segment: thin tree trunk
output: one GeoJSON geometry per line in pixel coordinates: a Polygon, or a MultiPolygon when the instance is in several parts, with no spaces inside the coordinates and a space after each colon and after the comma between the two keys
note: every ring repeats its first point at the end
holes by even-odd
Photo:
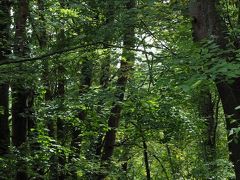
{"type": "MultiPolygon", "coordinates": [[[[119,127],[120,117],[120,116],[122,109],[121,103],[123,102],[126,86],[129,76],[130,71],[131,71],[134,60],[134,53],[126,50],[127,49],[135,47],[134,46],[134,30],[133,19],[132,19],[127,22],[124,23],[126,23],[124,29],[124,38],[123,42],[124,46],[126,49],[123,49],[123,57],[121,60],[119,77],[117,81],[117,89],[115,95],[116,100],[111,110],[110,115],[108,122],[108,125],[109,129],[106,133],[105,137],[104,138],[104,142],[102,155],[101,157],[102,167],[107,169],[108,171],[110,160],[113,154],[116,138],[117,128],[119,127]]],[[[130,11],[131,9],[135,8],[135,0],[127,0],[126,3],[126,9],[130,11]]],[[[105,178],[107,174],[103,173],[98,175],[98,179],[103,179],[105,178]]]]}
{"type": "Polygon", "coordinates": [[[142,133],[142,137],[143,151],[145,166],[146,176],[147,174],[146,178],[147,180],[151,180],[151,176],[150,169],[149,161],[148,158],[149,160],[148,150],[147,143],[144,136],[143,132],[140,133],[142,133]]]}
{"type": "MultiPolygon", "coordinates": [[[[218,2],[217,0],[199,0],[196,2],[191,4],[190,13],[193,19],[192,28],[193,26],[193,39],[196,41],[200,41],[204,39],[204,38],[208,38],[212,35],[216,37],[215,39],[217,44],[219,45],[221,49],[225,49],[227,43],[227,29],[224,25],[224,23],[221,18],[218,11],[217,12],[216,6],[218,2]]],[[[233,84],[225,80],[219,75],[215,80],[219,95],[221,99],[226,120],[227,130],[229,134],[234,128],[239,128],[240,120],[240,114],[239,110],[235,109],[236,107],[240,105],[240,78],[233,79],[233,84]]],[[[240,179],[240,142],[239,144],[240,138],[233,133],[232,135],[228,136],[228,141],[229,141],[228,145],[230,154],[230,159],[234,166],[236,178],[238,180],[240,179]]],[[[227,58],[230,55],[226,54],[226,55],[227,58]]]]}
{"type": "Polygon", "coordinates": [[[155,155],[153,154],[152,156],[158,161],[161,166],[163,171],[165,175],[165,178],[168,180],[169,180],[168,174],[166,169],[164,165],[160,159],[155,155]]]}
{"type": "Polygon", "coordinates": [[[200,87],[199,95],[198,96],[199,114],[201,118],[203,118],[205,126],[205,130],[204,128],[203,133],[204,139],[203,144],[205,151],[205,159],[204,159],[209,166],[208,169],[209,172],[213,172],[215,167],[211,164],[215,162],[214,161],[216,157],[216,139],[215,141],[216,135],[216,121],[214,115],[214,104],[212,99],[212,95],[209,88],[209,85],[205,84],[201,84],[203,85],[200,87]]]}
{"type": "MultiPolygon", "coordinates": [[[[9,121],[8,123],[9,112],[8,114],[9,108],[9,104],[8,100],[9,92],[9,86],[7,82],[3,79],[2,78],[0,85],[0,156],[3,156],[9,153],[10,140],[9,121]]],[[[9,40],[9,28],[11,23],[10,12],[10,1],[8,0],[2,0],[0,3],[0,9],[2,21],[1,19],[0,24],[0,45],[1,43],[0,50],[0,61],[4,61],[10,53],[9,40]]]]}
{"type": "Polygon", "coordinates": [[[165,144],[165,146],[167,151],[170,167],[173,180],[174,179],[178,179],[176,177],[176,173],[174,165],[172,160],[172,156],[171,151],[168,144],[165,144]]]}

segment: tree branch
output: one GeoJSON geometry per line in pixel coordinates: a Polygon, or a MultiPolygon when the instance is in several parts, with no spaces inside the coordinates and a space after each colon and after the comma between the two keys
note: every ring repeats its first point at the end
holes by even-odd
{"type": "Polygon", "coordinates": [[[39,60],[44,60],[46,58],[67,52],[69,52],[77,49],[89,47],[90,46],[100,44],[98,43],[92,43],[94,44],[89,44],[76,46],[71,48],[67,48],[59,49],[55,51],[49,52],[45,54],[38,56],[30,58],[23,58],[17,57],[17,59],[10,58],[10,59],[0,62],[0,66],[10,64],[14,64],[18,63],[34,61],[39,60]]]}
{"type": "Polygon", "coordinates": [[[59,49],[42,55],[30,58],[19,58],[21,57],[14,58],[10,58],[6,60],[0,62],[0,66],[5,65],[11,64],[15,64],[19,63],[35,61],[40,60],[44,60],[49,57],[57,55],[68,52],[83,48],[86,48],[95,45],[103,45],[105,46],[97,49],[115,48],[123,48],[134,51],[138,52],[142,52],[144,54],[148,54],[154,57],[156,57],[153,52],[147,52],[146,50],[130,48],[125,48],[125,47],[111,44],[109,44],[102,42],[97,42],[95,43],[87,44],[83,45],[79,45],[74,47],[68,48],[59,49]]]}

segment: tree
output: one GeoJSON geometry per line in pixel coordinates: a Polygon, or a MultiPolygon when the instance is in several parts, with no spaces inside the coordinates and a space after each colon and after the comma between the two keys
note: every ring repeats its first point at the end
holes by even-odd
{"type": "Polygon", "coordinates": [[[198,102],[196,104],[198,112],[199,112],[199,116],[203,121],[204,126],[202,131],[203,135],[202,139],[202,143],[201,145],[203,149],[201,158],[202,157],[203,158],[206,165],[206,170],[210,173],[206,174],[213,177],[216,169],[217,149],[216,145],[216,140],[218,120],[218,110],[219,102],[218,97],[216,94],[214,98],[214,93],[216,93],[208,82],[202,82],[196,90],[196,93],[193,94],[193,98],[194,102],[198,102]],[[213,174],[211,173],[210,172],[213,172],[213,174]]]}
{"type": "MultiPolygon", "coordinates": [[[[122,109],[121,104],[124,99],[124,97],[126,86],[134,61],[134,53],[129,51],[128,49],[133,48],[135,43],[134,40],[134,19],[130,20],[132,21],[125,22],[124,27],[124,34],[123,41],[124,47],[121,62],[120,68],[120,72],[116,85],[117,85],[117,89],[115,93],[115,97],[116,99],[113,105],[111,110],[110,115],[108,122],[108,126],[110,129],[105,133],[103,149],[101,159],[104,168],[106,162],[108,165],[110,159],[113,154],[116,137],[117,128],[119,127],[120,116],[122,109]]],[[[128,12],[128,17],[133,14],[133,9],[136,5],[134,0],[128,0],[125,5],[128,12]]],[[[104,174],[100,175],[99,175],[98,179],[102,179],[106,176],[104,174]]]]}
{"type": "Polygon", "coordinates": [[[5,109],[5,114],[0,114],[0,178],[5,179],[176,179],[233,179],[234,173],[229,159],[228,142],[232,162],[238,172],[237,150],[238,146],[239,90],[238,86],[240,53],[238,49],[239,25],[239,1],[195,0],[190,6],[192,19],[189,17],[188,8],[189,2],[184,0],[178,1],[168,1],[146,0],[142,1],[128,0],[124,1],[114,0],[64,0],[34,1],[20,0],[13,3],[5,0],[0,2],[0,13],[4,18],[0,19],[0,72],[1,76],[0,87],[0,112],[5,109]],[[12,128],[9,134],[8,127],[12,128]],[[219,104],[218,93],[221,100],[219,104]],[[230,134],[228,140],[226,133],[230,134]]]}
{"type": "MultiPolygon", "coordinates": [[[[3,79],[1,83],[0,84],[0,105],[1,109],[0,118],[0,130],[1,128],[0,135],[0,156],[3,156],[9,153],[10,140],[9,121],[8,123],[9,111],[9,97],[9,86],[7,80],[8,79],[3,79]]],[[[10,41],[9,43],[10,37],[10,32],[9,30],[11,22],[10,13],[10,1],[6,0],[0,2],[0,12],[2,19],[0,23],[0,45],[1,43],[0,50],[0,60],[2,61],[8,58],[8,55],[10,55],[10,41]]]]}
{"type": "MultiPolygon", "coordinates": [[[[214,0],[209,1],[201,0],[191,4],[191,14],[193,21],[192,20],[193,33],[193,37],[195,41],[200,41],[206,38],[210,38],[213,36],[216,43],[223,52],[222,55],[226,58],[230,55],[223,50],[226,50],[228,42],[227,37],[227,28],[220,15],[221,10],[220,12],[217,8],[218,1],[214,0]]],[[[240,103],[239,98],[239,79],[238,77],[231,79],[232,82],[226,80],[224,76],[219,75],[214,79],[221,99],[225,115],[228,133],[235,129],[239,127],[240,114],[236,107],[238,107],[240,103]]],[[[238,138],[235,133],[228,135],[229,145],[230,159],[234,166],[236,177],[236,179],[240,179],[240,156],[238,152],[240,151],[240,146],[238,138]]],[[[234,62],[234,57],[230,59],[234,62]]],[[[221,61],[220,56],[218,61],[221,61]]]]}
{"type": "MultiPolygon", "coordinates": [[[[26,81],[21,77],[19,80],[24,81],[20,83],[16,82],[12,85],[12,92],[13,90],[12,96],[13,100],[12,109],[12,137],[13,145],[20,150],[26,148],[26,143],[25,145],[27,139],[28,125],[30,126],[34,124],[32,116],[32,112],[33,92],[31,88],[25,86],[26,81]]],[[[29,13],[28,4],[28,0],[22,1],[17,1],[16,9],[15,28],[14,52],[14,55],[20,57],[27,57],[29,52],[28,50],[27,39],[26,30],[27,32],[27,20],[29,13]]],[[[27,179],[26,164],[22,165],[23,161],[19,159],[17,170],[16,179],[27,179]]],[[[17,67],[19,72],[24,70],[25,66],[21,65],[17,67]]]]}

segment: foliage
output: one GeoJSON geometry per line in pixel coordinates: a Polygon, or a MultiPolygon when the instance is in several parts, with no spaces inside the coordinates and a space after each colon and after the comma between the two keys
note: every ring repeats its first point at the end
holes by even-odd
{"type": "MultiPolygon", "coordinates": [[[[227,138],[224,121],[224,115],[221,103],[213,110],[218,121],[216,133],[216,158],[210,162],[205,162],[204,142],[206,126],[204,118],[200,117],[196,99],[202,98],[199,94],[203,81],[209,86],[211,95],[217,97],[210,100],[213,104],[217,103],[218,96],[214,82],[220,76],[230,82],[239,76],[239,50],[230,42],[224,51],[216,44],[213,37],[198,44],[192,41],[191,20],[186,14],[188,1],[166,1],[144,0],[138,1],[136,7],[129,11],[137,16],[131,17],[123,1],[117,0],[98,1],[51,0],[43,1],[43,9],[37,1],[30,1],[30,13],[27,26],[28,44],[30,62],[13,63],[21,58],[13,54],[9,55],[10,64],[0,65],[1,82],[9,82],[10,86],[19,85],[34,89],[34,120],[36,125],[28,131],[28,140],[18,149],[11,144],[9,154],[0,157],[0,179],[12,179],[17,171],[17,164],[22,161],[27,165],[28,177],[48,179],[52,176],[52,168],[56,168],[58,175],[62,173],[66,178],[70,178],[75,170],[79,179],[87,179],[102,173],[108,173],[108,179],[146,179],[146,174],[143,143],[147,144],[148,163],[150,164],[151,178],[156,179],[225,179],[233,177],[232,165],[228,161],[227,138]],[[121,61],[124,48],[135,53],[135,57],[124,94],[124,101],[118,102],[122,108],[120,126],[117,130],[117,136],[110,167],[104,170],[101,159],[101,154],[96,154],[96,149],[104,143],[104,136],[109,129],[108,121],[113,105],[117,102],[116,93],[121,61]],[[135,48],[127,49],[123,43],[124,35],[124,25],[133,22],[135,25],[135,48]],[[101,83],[101,74],[107,74],[109,80],[106,88],[101,83]],[[60,82],[64,82],[64,94],[58,94],[60,82]],[[35,58],[48,53],[52,54],[41,59],[35,58]],[[74,137],[74,133],[79,130],[78,141],[74,137]],[[208,171],[212,164],[215,168],[214,172],[208,171]],[[40,45],[43,37],[46,42],[44,46],[40,45]],[[229,57],[222,56],[228,52],[229,57]],[[76,141],[78,148],[72,144],[76,141]],[[236,53],[236,58],[230,55],[236,53]],[[123,169],[126,164],[128,169],[123,169]],[[27,68],[19,68],[19,65],[27,68]],[[84,82],[88,80],[90,85],[84,82]]],[[[222,3],[224,18],[230,17],[236,25],[236,7],[233,5],[228,8],[222,3]]],[[[229,39],[236,37],[240,32],[237,26],[231,32],[229,39]]],[[[230,135],[239,133],[239,129],[232,129],[230,135]]],[[[15,29],[12,16],[11,29],[15,29]]],[[[11,128],[11,115],[9,123],[11,128]]],[[[15,100],[10,98],[10,103],[15,100]]],[[[11,37],[15,34],[10,32],[11,37]]],[[[15,42],[12,37],[11,43],[15,42]]]]}

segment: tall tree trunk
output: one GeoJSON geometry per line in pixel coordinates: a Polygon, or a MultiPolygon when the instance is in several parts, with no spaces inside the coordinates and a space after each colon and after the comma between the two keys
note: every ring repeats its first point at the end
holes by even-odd
{"type": "MultiPolygon", "coordinates": [[[[119,72],[120,70],[120,73],[117,82],[117,89],[115,93],[115,97],[116,99],[112,107],[109,118],[108,123],[109,130],[107,131],[105,136],[104,138],[104,142],[102,155],[101,157],[102,167],[108,169],[110,164],[110,160],[113,154],[116,138],[117,128],[119,127],[120,117],[120,116],[122,109],[121,103],[123,102],[127,82],[129,78],[129,73],[131,72],[134,61],[134,53],[129,51],[128,49],[133,48],[135,43],[134,40],[134,23],[135,23],[133,19],[129,19],[129,21],[125,21],[124,28],[124,37],[123,41],[124,47],[119,72]]],[[[127,15],[130,16],[134,17],[131,11],[135,6],[135,0],[127,0],[126,3],[126,9],[128,10],[127,15]]],[[[103,179],[105,178],[107,174],[99,174],[97,179],[103,179]]]]}
{"type": "MultiPolygon", "coordinates": [[[[9,105],[8,107],[9,102],[8,98],[9,94],[9,86],[6,80],[2,79],[0,83],[0,157],[9,153],[10,139],[10,135],[8,118],[9,114],[8,112],[9,110],[9,105]]],[[[1,43],[0,50],[0,61],[7,59],[7,55],[9,55],[11,51],[10,52],[9,33],[9,28],[11,23],[10,12],[10,1],[8,0],[2,0],[0,3],[0,13],[1,17],[0,26],[0,45],[1,43]]]]}
{"type": "MultiPolygon", "coordinates": [[[[13,92],[12,95],[13,100],[12,105],[12,140],[13,144],[16,148],[20,150],[20,153],[23,153],[22,149],[24,148],[24,144],[27,138],[28,122],[32,124],[31,119],[31,105],[33,94],[31,89],[25,87],[25,80],[20,77],[17,79],[15,84],[13,84],[12,89],[13,92]]],[[[26,34],[26,30],[27,18],[29,13],[28,6],[28,0],[18,0],[16,5],[15,22],[15,29],[16,27],[15,35],[14,50],[14,54],[19,57],[24,57],[28,56],[27,39],[26,34]]],[[[17,163],[17,170],[16,179],[22,180],[27,179],[26,163],[21,158],[17,163]]],[[[24,71],[27,69],[22,65],[17,66],[18,71],[24,71]]]]}
{"type": "MultiPolygon", "coordinates": [[[[218,1],[216,0],[198,0],[192,3],[190,7],[190,13],[193,19],[192,25],[193,29],[193,39],[196,41],[200,41],[211,36],[215,36],[216,43],[218,44],[221,49],[225,49],[227,42],[226,33],[227,28],[225,27],[223,22],[216,8],[218,1]]],[[[225,116],[228,133],[235,128],[239,128],[240,120],[240,114],[239,110],[235,109],[236,107],[240,105],[240,78],[235,78],[233,83],[229,82],[225,80],[220,76],[215,79],[216,84],[222,103],[225,116]]],[[[228,145],[230,154],[230,159],[234,166],[235,174],[237,180],[240,179],[240,138],[233,133],[232,135],[228,136],[228,141],[229,141],[228,145]]],[[[226,57],[228,56],[226,53],[226,57]]]]}

